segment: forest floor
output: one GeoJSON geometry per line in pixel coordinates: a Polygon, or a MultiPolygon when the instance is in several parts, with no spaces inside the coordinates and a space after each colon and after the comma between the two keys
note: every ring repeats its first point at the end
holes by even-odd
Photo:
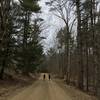
{"type": "MultiPolygon", "coordinates": [[[[65,85],[62,81],[57,79],[58,80],[53,79],[55,80],[49,80],[46,78],[47,79],[43,80],[43,75],[41,75],[41,77],[31,85],[22,89],[16,93],[10,96],[7,96],[9,97],[3,100],[95,100],[97,99],[93,96],[88,95],[73,87],[65,85]]],[[[46,76],[47,77],[47,73],[46,76]]],[[[1,98],[0,100],[2,100],[1,98]]]]}
{"type": "Polygon", "coordinates": [[[9,98],[7,97],[12,97],[13,96],[24,89],[25,88],[31,85],[35,82],[36,79],[32,77],[29,76],[17,75],[13,77],[8,75],[5,76],[7,77],[3,79],[5,80],[0,80],[0,100],[6,100],[9,98]]]}

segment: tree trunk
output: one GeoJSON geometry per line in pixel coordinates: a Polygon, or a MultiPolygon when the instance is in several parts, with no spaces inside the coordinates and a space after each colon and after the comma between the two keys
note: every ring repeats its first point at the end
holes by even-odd
{"type": "Polygon", "coordinates": [[[83,56],[82,43],[82,38],[81,25],[81,14],[80,7],[81,3],[80,5],[80,0],[76,0],[76,4],[77,16],[77,24],[78,22],[77,27],[77,40],[78,54],[79,68],[78,82],[78,87],[81,89],[83,89],[83,72],[84,74],[83,67],[83,56]]]}
{"type": "MultiPolygon", "coordinates": [[[[88,61],[89,61],[88,55],[90,55],[88,54],[88,47],[86,46],[86,72],[88,72],[86,73],[86,90],[88,91],[89,89],[88,85],[89,85],[89,66],[88,66],[88,61]]],[[[87,44],[86,44],[87,45],[87,44]]]]}
{"type": "Polygon", "coordinates": [[[3,62],[2,67],[0,71],[0,79],[3,79],[4,77],[4,72],[6,65],[6,59],[4,59],[3,62]]]}
{"type": "MultiPolygon", "coordinates": [[[[98,100],[100,100],[100,64],[98,64],[98,69],[97,70],[99,71],[97,72],[97,87],[96,87],[97,88],[97,98],[98,98],[98,100]]],[[[99,59],[98,63],[100,62],[100,58],[99,59]]],[[[100,57],[100,56],[99,56],[100,57]]]]}
{"type": "Polygon", "coordinates": [[[0,10],[1,24],[1,41],[0,46],[1,50],[3,48],[4,51],[2,52],[4,52],[3,59],[0,72],[0,79],[3,79],[5,67],[6,67],[6,61],[8,56],[9,46],[8,47],[9,43],[9,39],[10,33],[8,31],[8,26],[9,22],[8,24],[9,20],[9,15],[8,17],[10,8],[10,1],[12,0],[3,0],[1,1],[0,2],[0,6],[1,4],[0,10]]]}

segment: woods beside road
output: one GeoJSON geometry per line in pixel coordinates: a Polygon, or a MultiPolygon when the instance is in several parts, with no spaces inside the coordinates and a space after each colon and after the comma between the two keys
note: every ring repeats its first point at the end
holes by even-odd
{"type": "MultiPolygon", "coordinates": [[[[55,74],[59,78],[64,79],[66,85],[73,85],[77,91],[77,88],[82,91],[84,91],[88,94],[89,93],[96,96],[100,100],[100,0],[45,0],[0,0],[0,85],[1,91],[0,95],[4,97],[11,89],[11,94],[14,89],[23,87],[23,82],[25,82],[24,86],[27,86],[26,83],[30,84],[32,82],[30,78],[23,77],[24,76],[29,76],[30,73],[34,74],[43,72],[55,74]],[[22,74],[22,79],[20,80],[13,77],[22,74]],[[24,78],[26,79],[27,82],[23,81],[24,78]],[[10,87],[10,82],[12,83],[10,87]],[[9,79],[6,78],[9,76],[9,79]],[[52,23],[50,23],[53,22],[53,26],[52,23]],[[56,25],[57,22],[57,27],[56,25]]],[[[49,96],[53,99],[72,99],[73,97],[65,93],[65,89],[60,88],[58,84],[53,80],[47,81],[44,74],[44,81],[40,80],[36,81],[36,88],[33,83],[30,88],[35,88],[35,90],[27,89],[19,95],[16,95],[15,99],[20,98],[25,98],[28,90],[30,94],[28,97],[32,100],[34,95],[41,92],[40,97],[45,98],[41,96],[46,95],[45,94],[47,90],[48,92],[46,99],[51,99],[47,97],[49,96]],[[51,91],[56,91],[55,94],[51,93],[51,91]],[[42,89],[44,89],[42,94],[42,89]],[[62,92],[62,95],[59,94],[62,92]],[[55,95],[59,95],[58,97],[55,95]]],[[[75,97],[78,99],[80,96],[76,94],[75,97]]],[[[40,99],[37,95],[36,99],[40,99]]],[[[71,94],[74,94],[72,90],[71,94]]],[[[84,99],[85,94],[82,98],[84,99]]]]}

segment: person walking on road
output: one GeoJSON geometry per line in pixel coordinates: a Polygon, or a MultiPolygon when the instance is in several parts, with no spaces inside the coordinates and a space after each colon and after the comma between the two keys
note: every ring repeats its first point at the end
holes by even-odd
{"type": "Polygon", "coordinates": [[[43,80],[45,80],[45,73],[43,76],[43,80]]]}
{"type": "Polygon", "coordinates": [[[51,78],[50,73],[49,75],[49,81],[51,78]]]}

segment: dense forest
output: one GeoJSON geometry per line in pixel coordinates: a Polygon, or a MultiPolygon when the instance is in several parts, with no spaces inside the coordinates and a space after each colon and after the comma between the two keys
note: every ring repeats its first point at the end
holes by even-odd
{"type": "Polygon", "coordinates": [[[43,43],[42,45],[41,40],[46,38],[40,36],[42,31],[41,26],[43,23],[43,19],[37,15],[41,13],[41,9],[38,3],[38,0],[19,0],[19,3],[14,0],[0,0],[0,79],[4,79],[4,74],[6,73],[10,73],[11,75],[11,71],[17,73],[21,73],[25,75],[29,75],[27,74],[32,73],[43,71],[46,71],[57,75],[65,80],[66,84],[75,86],[81,90],[91,93],[97,96],[99,100],[100,100],[100,1],[98,0],[51,0],[45,3],[50,8],[50,12],[54,13],[53,14],[64,22],[65,26],[59,29],[56,33],[55,45],[51,48],[45,53],[44,52],[43,43]]]}
{"type": "Polygon", "coordinates": [[[100,9],[97,8],[100,8],[100,1],[98,0],[57,0],[53,1],[45,3],[49,6],[50,6],[50,11],[54,13],[54,15],[63,20],[65,24],[65,27],[58,30],[55,42],[55,46],[48,51],[47,58],[47,64],[49,71],[50,71],[57,74],[62,78],[64,78],[67,84],[71,84],[77,87],[82,90],[86,91],[91,92],[100,96],[100,51],[100,34],[99,36],[100,30],[100,9]]]}
{"type": "Polygon", "coordinates": [[[36,14],[40,12],[40,8],[36,0],[33,3],[33,0],[20,0],[20,2],[16,2],[13,0],[4,0],[0,1],[0,78],[3,79],[4,72],[9,72],[9,70],[15,70],[15,72],[20,72],[24,74],[28,74],[29,72],[33,72],[37,69],[40,69],[36,67],[42,62],[43,58],[43,47],[40,43],[41,36],[40,38],[41,29],[40,29],[43,19],[42,19],[38,17],[35,18],[36,14]],[[32,15],[34,15],[34,18],[32,18],[32,15]]]}

